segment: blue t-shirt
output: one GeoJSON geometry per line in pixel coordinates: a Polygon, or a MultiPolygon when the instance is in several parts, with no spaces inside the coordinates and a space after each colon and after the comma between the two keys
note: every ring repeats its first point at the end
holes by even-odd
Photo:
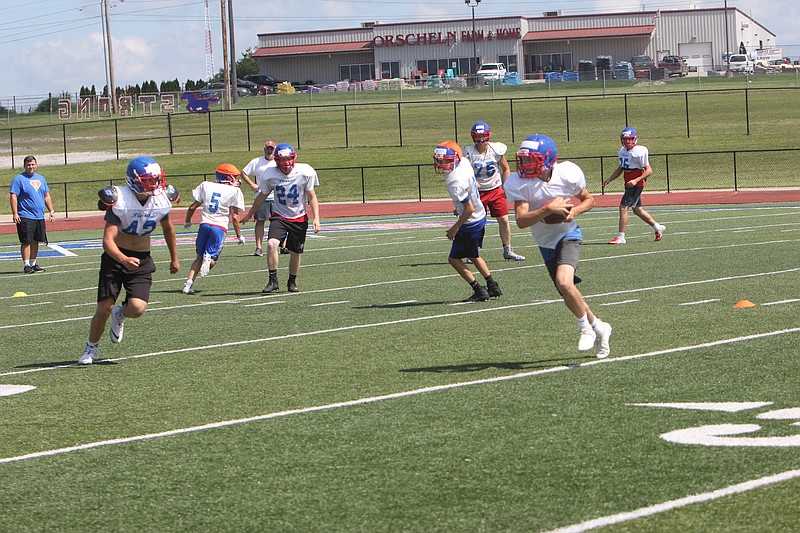
{"type": "Polygon", "coordinates": [[[44,177],[36,173],[29,177],[25,173],[21,173],[12,180],[10,187],[10,193],[17,195],[18,205],[18,213],[21,218],[36,219],[43,220],[46,206],[44,199],[45,195],[49,192],[49,188],[44,177]]]}

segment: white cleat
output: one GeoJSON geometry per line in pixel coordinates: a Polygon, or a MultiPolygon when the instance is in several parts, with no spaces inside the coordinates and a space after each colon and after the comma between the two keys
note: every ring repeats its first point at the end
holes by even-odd
{"type": "Polygon", "coordinates": [[[112,343],[118,344],[122,341],[124,332],[124,324],[125,318],[121,313],[122,306],[117,306],[112,310],[111,317],[111,326],[109,334],[112,343]]]}
{"type": "Polygon", "coordinates": [[[654,228],[655,228],[655,241],[660,241],[666,229],[666,226],[660,224],[656,224],[654,228]]]}
{"type": "Polygon", "coordinates": [[[98,350],[97,346],[92,347],[87,343],[84,354],[78,359],[78,364],[83,365],[88,365],[92,364],[95,360],[99,358],[98,350]]]}
{"type": "Polygon", "coordinates": [[[210,271],[212,258],[209,254],[204,254],[203,261],[201,267],[199,271],[199,277],[206,277],[210,271]]]}
{"type": "Polygon", "coordinates": [[[512,250],[506,250],[508,251],[504,251],[503,256],[505,260],[521,261],[525,261],[525,256],[520,255],[516,253],[512,250]]]}
{"type": "Polygon", "coordinates": [[[596,356],[601,359],[610,356],[610,338],[613,328],[609,323],[602,322],[600,326],[601,330],[597,335],[596,342],[596,356]]]}
{"type": "Polygon", "coordinates": [[[578,352],[585,352],[590,350],[594,348],[597,335],[591,327],[588,326],[580,329],[580,334],[578,348],[578,352]]]}

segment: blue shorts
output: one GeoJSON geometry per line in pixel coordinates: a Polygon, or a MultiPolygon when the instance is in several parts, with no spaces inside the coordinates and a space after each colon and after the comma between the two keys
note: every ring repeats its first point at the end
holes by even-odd
{"type": "Polygon", "coordinates": [[[222,251],[224,245],[224,241],[227,232],[220,227],[207,224],[200,224],[196,240],[196,252],[198,257],[202,257],[206,254],[210,255],[214,261],[217,261],[222,251]]]}
{"type": "Polygon", "coordinates": [[[479,249],[482,248],[486,225],[482,224],[477,227],[466,228],[464,225],[459,229],[452,243],[449,257],[456,259],[471,258],[479,257],[479,249]]]}

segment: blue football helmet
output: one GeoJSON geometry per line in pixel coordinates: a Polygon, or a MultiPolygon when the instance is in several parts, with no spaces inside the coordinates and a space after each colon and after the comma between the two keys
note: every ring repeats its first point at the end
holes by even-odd
{"type": "Polygon", "coordinates": [[[471,135],[473,142],[478,143],[483,143],[488,142],[491,136],[491,130],[489,125],[485,122],[476,122],[473,126],[471,130],[471,135]]]}
{"type": "Polygon", "coordinates": [[[293,147],[290,144],[282,143],[277,145],[274,152],[274,159],[279,169],[285,174],[289,174],[292,170],[296,161],[296,153],[293,147]]]}
{"type": "Polygon", "coordinates": [[[556,144],[552,139],[546,136],[537,134],[527,137],[521,144],[516,159],[517,171],[521,178],[531,178],[540,177],[551,170],[556,162],[558,156],[556,144]]]}
{"type": "Polygon", "coordinates": [[[628,128],[623,129],[620,136],[621,143],[627,150],[631,150],[638,142],[638,131],[631,127],[626,127],[628,128]]]}
{"type": "Polygon", "coordinates": [[[128,165],[127,170],[127,182],[133,191],[140,193],[150,195],[157,195],[161,193],[166,183],[165,172],[153,158],[147,157],[140,157],[132,160],[128,165]]]}

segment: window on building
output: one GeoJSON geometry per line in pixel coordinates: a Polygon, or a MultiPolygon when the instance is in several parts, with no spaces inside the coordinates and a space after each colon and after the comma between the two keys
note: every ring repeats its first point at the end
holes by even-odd
{"type": "Polygon", "coordinates": [[[452,70],[454,75],[466,75],[477,70],[474,58],[447,58],[444,59],[417,60],[417,72],[429,75],[438,75],[440,69],[446,73],[448,69],[452,70]]]}
{"type": "Polygon", "coordinates": [[[390,62],[381,62],[381,79],[392,79],[400,77],[400,63],[396,61],[390,62]]]}
{"type": "Polygon", "coordinates": [[[499,55],[497,60],[505,65],[508,72],[518,72],[517,55],[499,55]]]}
{"type": "Polygon", "coordinates": [[[554,71],[569,71],[573,70],[572,52],[567,52],[563,53],[543,54],[533,54],[526,57],[526,72],[536,72],[540,70],[547,72],[554,71]]]}
{"type": "Polygon", "coordinates": [[[356,64],[352,65],[340,65],[340,80],[361,81],[368,80],[373,78],[374,64],[356,64]]]}

